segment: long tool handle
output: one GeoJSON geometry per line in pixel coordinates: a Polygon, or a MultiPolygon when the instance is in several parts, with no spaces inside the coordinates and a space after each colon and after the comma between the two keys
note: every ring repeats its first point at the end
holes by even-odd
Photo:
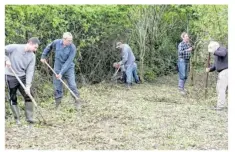
{"type": "MultiPolygon", "coordinates": [[[[74,93],[62,79],[60,77],[59,81],[60,80],[70,92],[76,99],[77,101],[78,99],[78,98],[74,93]]],[[[46,61],[44,63],[48,66],[55,75],[57,75],[57,74],[46,61]]]]}
{"type": "MultiPolygon", "coordinates": [[[[17,79],[20,84],[23,88],[25,91],[26,87],[25,86],[15,72],[10,65],[10,68],[13,73],[17,79]]],[[[35,100],[32,96],[33,95],[29,94],[28,95],[34,104],[36,108],[38,106],[35,100]]]]}
{"type": "MultiPolygon", "coordinates": [[[[39,109],[37,104],[35,100],[30,93],[28,94],[26,95],[28,95],[35,106],[35,107],[39,113],[42,118],[44,122],[45,124],[46,122],[46,121],[41,113],[41,111],[39,109]]],[[[20,84],[23,88],[25,91],[26,87],[25,86],[18,76],[12,68],[10,65],[10,68],[13,73],[20,84]]],[[[39,120],[40,122],[40,119],[39,120]]]]}
{"type": "Polygon", "coordinates": [[[118,72],[120,68],[120,65],[114,74],[113,77],[116,76],[116,75],[118,72]]]}
{"type": "MultiPolygon", "coordinates": [[[[208,88],[207,90],[208,84],[208,80],[209,72],[207,72],[206,74],[206,78],[205,82],[206,80],[205,85],[205,98],[207,98],[207,92],[208,88]]],[[[208,55],[207,64],[207,68],[211,67],[210,66],[210,52],[208,55]]]]}

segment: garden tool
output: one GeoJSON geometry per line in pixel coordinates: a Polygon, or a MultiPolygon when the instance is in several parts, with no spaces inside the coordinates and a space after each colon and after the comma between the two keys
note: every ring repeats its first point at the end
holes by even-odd
{"type": "MultiPolygon", "coordinates": [[[[32,114],[33,105],[34,103],[35,108],[41,117],[43,121],[44,124],[47,124],[46,121],[41,113],[41,112],[35,100],[30,93],[28,95],[32,101],[32,103],[25,103],[26,113],[26,119],[27,119],[31,118],[33,113],[32,114]],[[27,109],[28,107],[28,111],[27,109]]],[[[11,70],[18,81],[25,91],[26,88],[22,81],[20,79],[12,68],[13,67],[9,67],[10,69],[11,70]]],[[[37,117],[40,123],[42,121],[37,117]]]]}
{"type": "MultiPolygon", "coordinates": [[[[75,99],[76,100],[75,104],[77,105],[75,105],[77,109],[79,105],[79,99],[74,93],[62,79],[61,77],[60,79],[59,79],[70,92],[75,99]]],[[[46,64],[55,75],[58,75],[56,73],[46,61],[44,63],[46,64]]]]}

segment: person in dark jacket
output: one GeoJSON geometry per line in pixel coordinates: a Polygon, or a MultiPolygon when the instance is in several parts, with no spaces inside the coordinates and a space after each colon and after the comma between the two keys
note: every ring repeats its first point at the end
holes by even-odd
{"type": "Polygon", "coordinates": [[[219,43],[215,41],[211,41],[208,46],[208,52],[212,53],[214,56],[214,64],[210,68],[206,68],[206,72],[212,72],[216,70],[218,72],[217,87],[216,85],[217,95],[217,105],[215,108],[215,110],[221,110],[225,108],[226,106],[226,92],[228,88],[228,51],[225,47],[221,46],[220,45],[219,43]]]}

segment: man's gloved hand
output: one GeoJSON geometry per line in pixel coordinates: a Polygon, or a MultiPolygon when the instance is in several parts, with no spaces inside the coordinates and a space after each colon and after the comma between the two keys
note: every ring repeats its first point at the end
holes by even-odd
{"type": "Polygon", "coordinates": [[[210,68],[206,68],[206,71],[207,73],[210,72],[210,68]]]}
{"type": "Polygon", "coordinates": [[[62,77],[62,75],[61,74],[57,74],[56,77],[57,79],[61,79],[62,77]]]}
{"type": "Polygon", "coordinates": [[[39,60],[43,63],[47,62],[45,61],[47,60],[42,58],[39,60]]]}
{"type": "Polygon", "coordinates": [[[6,60],[8,61],[5,61],[5,66],[10,67],[11,65],[11,64],[10,60],[6,60]]]}
{"type": "Polygon", "coordinates": [[[25,92],[28,96],[29,95],[32,93],[30,93],[30,89],[31,85],[26,85],[25,92]]]}

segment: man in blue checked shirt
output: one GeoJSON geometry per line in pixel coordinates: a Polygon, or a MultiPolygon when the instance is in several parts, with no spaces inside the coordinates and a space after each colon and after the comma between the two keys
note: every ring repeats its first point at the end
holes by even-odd
{"type": "MultiPolygon", "coordinates": [[[[53,50],[55,51],[55,54],[54,71],[58,74],[54,75],[53,74],[54,93],[56,109],[60,105],[63,94],[62,82],[58,79],[62,78],[66,79],[69,87],[78,98],[79,94],[75,80],[75,74],[74,69],[75,65],[73,62],[74,59],[76,54],[76,48],[74,44],[72,43],[73,37],[71,33],[67,32],[63,34],[63,39],[57,39],[55,40],[46,47],[43,52],[41,57],[41,61],[43,64],[46,60],[46,58],[50,51],[53,50]]],[[[79,101],[75,101],[75,106],[77,107],[79,103],[79,101]]]]}
{"type": "Polygon", "coordinates": [[[183,40],[178,46],[178,62],[179,78],[178,87],[180,92],[184,95],[186,94],[186,90],[184,89],[185,83],[187,79],[190,60],[191,53],[193,49],[190,43],[189,42],[189,37],[187,33],[185,32],[184,31],[181,35],[182,40],[183,40]]]}

